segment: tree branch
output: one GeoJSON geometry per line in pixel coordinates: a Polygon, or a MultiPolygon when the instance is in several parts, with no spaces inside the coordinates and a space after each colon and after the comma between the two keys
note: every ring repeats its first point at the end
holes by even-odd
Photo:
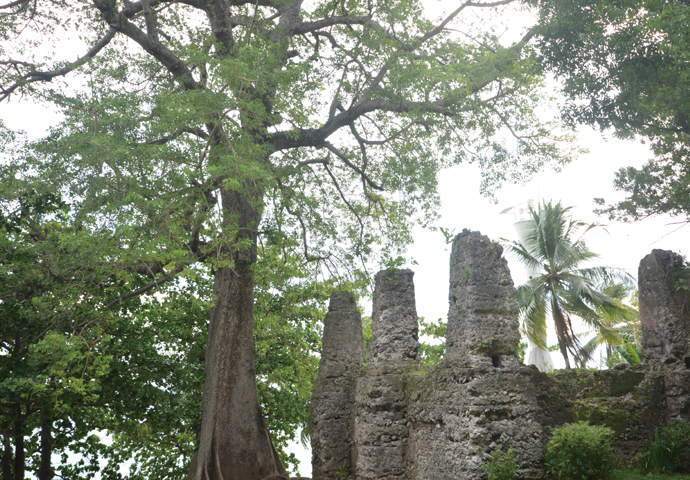
{"type": "Polygon", "coordinates": [[[7,4],[1,5],[0,4],[0,9],[6,9],[10,8],[26,3],[27,3],[31,0],[17,0],[7,4]]]}
{"type": "MultiPolygon", "coordinates": [[[[188,266],[192,263],[180,263],[172,271],[155,280],[147,285],[129,292],[120,296],[108,304],[103,309],[104,311],[112,308],[117,305],[122,305],[124,301],[147,292],[173,279],[188,266]]],[[[199,262],[204,260],[208,257],[207,253],[196,258],[193,263],[199,262]]]]}
{"type": "Polygon", "coordinates": [[[337,180],[326,163],[324,167],[326,170],[338,192],[340,197],[347,206],[348,208],[353,214],[357,219],[363,232],[364,227],[363,223],[359,215],[352,206],[345,196],[341,189],[337,180]]]}
{"type": "Polygon", "coordinates": [[[143,13],[148,36],[153,43],[159,43],[156,26],[154,21],[150,3],[150,0],[141,0],[142,9],[143,13]]]}
{"type": "Polygon", "coordinates": [[[302,161],[297,164],[296,168],[301,168],[301,167],[313,164],[322,164],[326,165],[330,164],[330,161],[328,157],[325,158],[313,159],[302,161]]]}
{"type": "Polygon", "coordinates": [[[358,16],[354,17],[346,16],[334,16],[312,22],[302,22],[294,27],[288,32],[285,34],[293,35],[297,35],[314,32],[323,28],[338,25],[364,25],[368,23],[372,23],[371,17],[367,16],[358,16]]]}
{"type": "Polygon", "coordinates": [[[130,144],[134,146],[145,145],[162,145],[167,143],[180,137],[182,134],[187,133],[195,136],[201,139],[206,140],[208,139],[209,135],[201,129],[195,128],[184,127],[179,129],[170,135],[166,135],[162,137],[157,139],[144,142],[137,142],[130,144]]]}
{"type": "Polygon", "coordinates": [[[318,128],[304,129],[276,132],[267,136],[268,141],[273,145],[276,151],[292,148],[303,147],[322,147],[326,139],[342,127],[356,120],[363,115],[377,110],[398,113],[407,113],[413,111],[420,111],[426,113],[433,113],[451,117],[465,111],[464,109],[452,109],[445,107],[444,100],[430,101],[393,101],[382,98],[364,101],[338,114],[329,122],[318,128]]]}
{"type": "Polygon", "coordinates": [[[48,82],[58,76],[64,76],[83,65],[90,59],[96,56],[114,37],[116,33],[115,29],[111,28],[102,39],[97,42],[85,55],[76,61],[57,70],[47,72],[34,70],[35,65],[23,62],[9,60],[1,63],[5,64],[22,65],[32,69],[23,76],[23,81],[16,83],[6,89],[0,89],[0,102],[8,98],[10,94],[25,83],[31,83],[39,81],[44,81],[48,82]]]}
{"type": "Polygon", "coordinates": [[[112,4],[107,0],[94,0],[94,4],[99,10],[104,20],[109,24],[111,28],[125,35],[138,44],[148,53],[161,63],[173,76],[178,81],[182,84],[185,89],[192,90],[198,90],[200,87],[193,77],[191,71],[181,59],[157,40],[152,38],[135,25],[129,21],[126,15],[115,11],[112,4]]]}
{"type": "Polygon", "coordinates": [[[365,173],[364,171],[351,162],[349,160],[344,154],[334,147],[330,142],[324,141],[324,146],[333,153],[339,158],[349,167],[358,173],[362,178],[370,187],[376,190],[383,191],[384,189],[380,186],[372,181],[365,173]]]}

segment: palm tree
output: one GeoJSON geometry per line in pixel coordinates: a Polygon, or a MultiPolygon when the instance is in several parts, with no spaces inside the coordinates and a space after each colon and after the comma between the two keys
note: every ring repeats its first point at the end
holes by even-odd
{"type": "Polygon", "coordinates": [[[590,356],[598,346],[605,345],[606,364],[609,368],[622,361],[635,365],[641,363],[642,359],[639,334],[640,330],[639,324],[640,322],[638,310],[632,306],[622,303],[624,299],[630,297],[635,305],[637,294],[632,287],[620,284],[604,284],[599,290],[620,302],[620,309],[612,311],[597,310],[606,329],[602,332],[592,331],[583,333],[579,337],[595,334],[582,348],[590,356]],[[611,331],[619,337],[612,340],[611,335],[605,335],[611,331]]]}
{"type": "Polygon", "coordinates": [[[554,323],[560,351],[565,361],[566,368],[570,368],[569,353],[581,363],[588,358],[587,352],[582,349],[572,327],[571,315],[578,316],[611,343],[618,344],[622,341],[617,333],[606,326],[602,318],[602,312],[612,315],[624,306],[619,300],[598,289],[596,285],[611,284],[632,285],[632,278],[621,270],[607,267],[580,268],[583,263],[599,256],[588,249],[583,239],[584,235],[600,225],[573,220],[568,214],[572,207],[564,207],[560,203],[543,202],[538,209],[529,208],[530,218],[527,223],[526,233],[521,242],[514,242],[507,247],[531,270],[539,272],[517,290],[517,297],[525,331],[529,339],[542,349],[546,349],[547,325],[547,316],[551,317],[554,323]]]}

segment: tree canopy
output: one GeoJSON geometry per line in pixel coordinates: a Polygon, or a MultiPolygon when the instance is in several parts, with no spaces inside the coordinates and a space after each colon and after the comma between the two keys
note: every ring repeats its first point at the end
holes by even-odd
{"type": "MultiPolygon", "coordinates": [[[[6,155],[4,167],[10,185],[3,197],[3,224],[9,226],[2,305],[21,302],[21,314],[42,319],[39,341],[66,321],[66,332],[94,335],[93,345],[103,345],[102,330],[123,322],[153,326],[146,313],[156,298],[190,299],[199,293],[178,296],[168,285],[193,292],[205,274],[214,280],[204,359],[203,399],[189,479],[258,479],[286,477],[282,461],[267,430],[274,428],[267,391],[285,408],[281,378],[291,382],[312,372],[308,353],[300,363],[295,352],[313,350],[314,320],[328,290],[364,284],[371,260],[399,264],[399,253],[410,240],[411,224],[433,222],[438,204],[437,175],[442,168],[465,160],[478,162],[484,174],[481,188],[488,193],[501,182],[522,180],[548,161],[557,165],[571,159],[570,134],[534,114],[543,98],[542,75],[527,31],[520,41],[505,46],[495,34],[473,27],[474,11],[511,3],[506,0],[456,3],[439,19],[429,20],[418,0],[324,1],[305,4],[299,0],[138,0],[46,1],[18,0],[0,6],[4,43],[0,55],[0,99],[32,96],[58,108],[64,118],[43,140],[22,143],[6,155]],[[56,61],[39,40],[77,31],[88,46],[77,60],[56,61]],[[39,221],[25,216],[27,201],[58,205],[39,221]],[[16,234],[31,238],[15,257],[16,234]],[[262,336],[286,340],[279,344],[261,343],[262,336]],[[38,269],[35,276],[23,270],[21,261],[38,269]],[[16,216],[21,219],[21,232],[11,233],[16,216]]],[[[178,341],[198,344],[207,326],[196,324],[178,341]]],[[[137,440],[122,440],[123,453],[137,440]]],[[[162,424],[151,421],[147,431],[155,432],[162,424]]],[[[141,376],[144,385],[161,384],[141,376]]]]}
{"type": "Polygon", "coordinates": [[[646,216],[666,213],[687,218],[690,214],[690,101],[687,93],[690,89],[690,5],[683,1],[631,0],[538,0],[540,20],[536,43],[546,68],[555,73],[563,85],[563,91],[569,101],[563,107],[563,115],[567,122],[589,124],[605,130],[611,127],[620,138],[640,138],[650,143],[655,156],[641,168],[630,167],[622,169],[616,174],[615,187],[627,194],[626,200],[601,209],[615,217],[638,219],[646,216]]]}

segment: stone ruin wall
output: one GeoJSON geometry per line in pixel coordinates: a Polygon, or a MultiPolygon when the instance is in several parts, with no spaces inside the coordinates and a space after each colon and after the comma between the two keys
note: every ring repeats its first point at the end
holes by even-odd
{"type": "Polygon", "coordinates": [[[446,357],[441,365],[431,368],[420,365],[417,318],[412,270],[383,270],[376,277],[369,356],[365,369],[361,318],[350,292],[334,292],[324,324],[323,354],[311,406],[313,479],[400,480],[470,480],[487,478],[481,467],[497,446],[516,448],[520,479],[543,479],[543,445],[552,426],[579,420],[610,426],[615,432],[618,459],[625,464],[647,446],[648,434],[674,418],[690,420],[690,296],[678,283],[690,279],[678,255],[657,249],[641,261],[639,274],[642,341],[645,362],[637,366],[620,365],[607,371],[561,371],[549,375],[519,363],[515,352],[520,339],[514,286],[500,246],[479,233],[464,231],[454,239],[450,263],[450,281],[446,357]]]}

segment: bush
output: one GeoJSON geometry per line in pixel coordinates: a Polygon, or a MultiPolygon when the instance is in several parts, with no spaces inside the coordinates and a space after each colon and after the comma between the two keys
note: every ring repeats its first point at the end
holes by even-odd
{"type": "Polygon", "coordinates": [[[662,430],[661,438],[657,430],[649,439],[650,446],[648,451],[643,453],[639,457],[639,464],[640,468],[643,472],[660,473],[670,473],[676,470],[687,470],[690,465],[690,424],[681,420],[678,420],[667,423],[662,430]]]}
{"type": "Polygon", "coordinates": [[[491,461],[481,467],[488,472],[488,480],[514,480],[517,468],[517,464],[514,458],[517,451],[510,447],[507,452],[503,452],[499,446],[493,453],[491,461]]]}
{"type": "Polygon", "coordinates": [[[662,431],[662,436],[674,452],[675,470],[685,472],[690,470],[690,424],[682,420],[675,420],[667,424],[662,431]]]}
{"type": "Polygon", "coordinates": [[[613,471],[615,457],[612,444],[613,432],[610,428],[601,426],[593,426],[586,422],[562,425],[553,429],[553,436],[545,447],[545,463],[548,476],[555,480],[604,480],[609,479],[613,471]]]}

